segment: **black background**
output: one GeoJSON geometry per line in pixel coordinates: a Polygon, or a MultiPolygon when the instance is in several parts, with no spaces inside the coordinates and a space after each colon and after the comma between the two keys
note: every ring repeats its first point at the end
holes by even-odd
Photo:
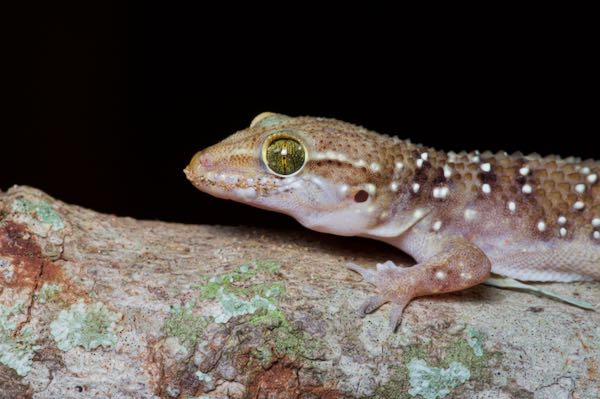
{"type": "Polygon", "coordinates": [[[156,5],[101,2],[30,9],[16,16],[1,58],[10,71],[3,79],[8,83],[0,143],[0,188],[4,190],[16,183],[35,186],[62,200],[109,213],[177,222],[262,225],[291,224],[286,217],[210,197],[193,188],[181,171],[195,152],[246,126],[255,115],[263,111],[333,117],[446,150],[506,150],[600,158],[600,148],[592,142],[598,134],[597,45],[582,13],[572,16],[563,10],[509,11],[499,14],[457,9],[455,17],[440,9],[417,15],[400,10],[359,8],[346,14],[322,9],[242,9],[230,3],[221,10],[207,10],[197,3],[162,2],[156,5]]]}

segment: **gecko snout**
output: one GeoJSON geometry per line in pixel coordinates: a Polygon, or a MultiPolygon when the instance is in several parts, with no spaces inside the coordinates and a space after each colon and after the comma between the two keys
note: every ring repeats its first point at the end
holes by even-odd
{"type": "Polygon", "coordinates": [[[189,164],[184,171],[188,177],[192,174],[200,175],[213,169],[215,165],[214,159],[205,149],[196,153],[193,157],[189,164]]]}

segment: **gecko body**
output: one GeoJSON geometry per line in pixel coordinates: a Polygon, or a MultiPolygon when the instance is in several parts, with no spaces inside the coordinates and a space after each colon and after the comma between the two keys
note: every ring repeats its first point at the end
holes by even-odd
{"type": "Polygon", "coordinates": [[[408,268],[397,267],[391,262],[380,263],[375,270],[353,265],[348,266],[375,286],[377,293],[363,304],[361,311],[368,314],[386,302],[392,302],[391,325],[396,326],[406,305],[414,297],[461,290],[483,282],[491,272],[525,281],[546,281],[565,282],[600,279],[600,165],[597,161],[549,156],[480,152],[448,153],[370,131],[361,127],[331,119],[262,113],[252,121],[251,126],[196,154],[185,170],[187,176],[197,188],[212,195],[291,215],[307,228],[323,232],[347,236],[362,236],[387,242],[412,256],[417,264],[408,268]]]}

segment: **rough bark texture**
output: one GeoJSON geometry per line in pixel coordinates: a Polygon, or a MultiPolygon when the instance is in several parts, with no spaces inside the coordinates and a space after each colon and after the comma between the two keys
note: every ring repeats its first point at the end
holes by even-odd
{"type": "MultiPolygon", "coordinates": [[[[35,189],[17,186],[0,195],[0,396],[4,398],[34,397],[39,398],[404,398],[600,398],[600,315],[529,294],[481,286],[459,293],[416,300],[409,305],[397,333],[389,331],[386,307],[364,318],[357,317],[358,306],[371,292],[370,287],[343,266],[348,261],[369,265],[389,259],[407,262],[393,249],[374,242],[316,234],[299,228],[295,231],[263,230],[244,227],[193,226],[143,221],[106,215],[59,202],[35,189]]],[[[596,304],[600,302],[600,283],[550,284],[549,288],[596,304]]]]}

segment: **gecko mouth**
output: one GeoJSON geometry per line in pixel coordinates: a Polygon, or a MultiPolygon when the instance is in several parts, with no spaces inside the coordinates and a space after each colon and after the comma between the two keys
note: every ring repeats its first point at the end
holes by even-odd
{"type": "Polygon", "coordinates": [[[211,159],[206,157],[201,152],[196,154],[190,163],[184,170],[186,176],[199,190],[220,198],[228,199],[241,200],[245,202],[249,202],[260,196],[265,196],[279,187],[280,183],[278,178],[271,176],[264,176],[257,177],[246,172],[229,168],[220,167],[217,172],[215,164],[211,159]]]}

